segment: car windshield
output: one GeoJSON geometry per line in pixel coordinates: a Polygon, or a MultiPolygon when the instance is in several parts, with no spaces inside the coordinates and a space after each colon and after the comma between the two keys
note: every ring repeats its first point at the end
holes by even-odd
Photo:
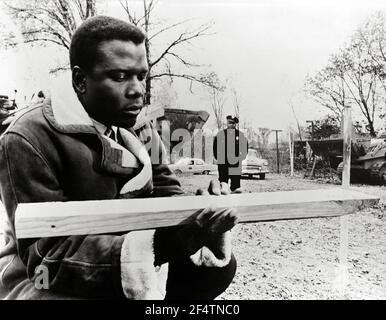
{"type": "Polygon", "coordinates": [[[248,151],[248,155],[246,156],[251,157],[258,158],[258,155],[256,150],[250,149],[248,151]]]}

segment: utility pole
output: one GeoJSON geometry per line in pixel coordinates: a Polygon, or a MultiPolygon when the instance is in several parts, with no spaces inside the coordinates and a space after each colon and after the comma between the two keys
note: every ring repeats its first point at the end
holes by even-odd
{"type": "Polygon", "coordinates": [[[293,176],[294,176],[294,139],[293,134],[291,130],[291,128],[289,128],[289,144],[290,162],[290,175],[293,176]]]}
{"type": "Polygon", "coordinates": [[[275,131],[276,135],[276,147],[277,151],[276,149],[277,153],[277,171],[278,175],[280,173],[279,160],[279,154],[278,139],[278,132],[282,132],[282,130],[273,130],[271,131],[275,131]]]}
{"type": "MultiPolygon", "coordinates": [[[[311,123],[311,141],[315,140],[314,139],[314,122],[316,121],[307,120],[306,123],[311,123]]],[[[313,159],[313,163],[311,171],[311,177],[314,177],[314,174],[316,162],[316,158],[314,152],[312,154],[313,159]]]]}

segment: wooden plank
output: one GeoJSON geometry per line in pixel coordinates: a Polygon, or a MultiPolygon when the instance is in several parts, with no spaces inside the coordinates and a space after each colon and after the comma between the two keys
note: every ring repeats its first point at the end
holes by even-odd
{"type": "Polygon", "coordinates": [[[241,222],[252,222],[338,216],[355,212],[360,207],[373,204],[379,201],[378,197],[361,193],[357,191],[338,189],[333,189],[237,194],[222,196],[196,196],[138,199],[94,201],[40,203],[20,204],[17,209],[15,220],[17,238],[49,237],[69,235],[96,234],[148,229],[184,224],[192,220],[192,214],[198,210],[211,205],[220,208],[232,207],[237,209],[241,222]]]}

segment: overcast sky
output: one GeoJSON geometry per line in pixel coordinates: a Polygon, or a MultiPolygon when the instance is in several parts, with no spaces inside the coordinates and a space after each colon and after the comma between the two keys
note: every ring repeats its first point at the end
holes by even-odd
{"type": "MultiPolygon", "coordinates": [[[[159,2],[155,12],[155,18],[163,23],[171,23],[190,18],[196,18],[189,25],[197,25],[210,21],[214,23],[212,30],[215,34],[195,42],[193,46],[180,51],[198,63],[210,65],[210,70],[217,72],[222,79],[229,79],[241,97],[241,118],[249,120],[255,127],[268,127],[272,129],[286,129],[293,120],[293,115],[288,103],[290,100],[294,104],[297,115],[302,122],[320,117],[324,110],[303,96],[301,92],[306,75],[314,73],[326,64],[329,55],[335,52],[349,40],[352,33],[375,11],[386,11],[386,1],[370,0],[339,0],[329,1],[309,0],[289,1],[243,0],[239,1],[227,0],[166,0],[159,2]]],[[[20,49],[17,53],[0,52],[0,61],[2,65],[0,84],[0,91],[8,92],[14,88],[27,91],[44,86],[48,82],[47,66],[51,64],[55,54],[46,52],[20,49]]],[[[210,110],[210,104],[206,91],[194,86],[194,94],[189,93],[186,82],[176,82],[171,92],[171,96],[177,99],[174,104],[184,108],[210,110]]],[[[111,0],[103,4],[103,11],[112,15],[124,17],[117,1],[111,0]]],[[[168,38],[161,38],[156,48],[160,51],[167,42],[168,38]]],[[[232,112],[231,99],[228,99],[227,111],[232,112]]],[[[0,14],[3,19],[5,14],[0,14]]]]}

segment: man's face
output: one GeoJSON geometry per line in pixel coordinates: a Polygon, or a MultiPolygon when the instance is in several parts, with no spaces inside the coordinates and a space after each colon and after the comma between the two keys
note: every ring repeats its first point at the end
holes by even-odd
{"type": "Polygon", "coordinates": [[[227,120],[227,128],[230,129],[235,129],[236,127],[236,123],[232,120],[227,120]]]}
{"type": "Polygon", "coordinates": [[[143,101],[145,90],[145,80],[148,70],[148,66],[146,58],[146,52],[144,44],[135,45],[133,42],[127,41],[114,40],[102,42],[98,47],[96,63],[90,71],[85,73],[85,91],[82,96],[82,102],[85,109],[92,118],[108,126],[114,125],[115,126],[129,128],[134,126],[137,117],[143,106],[143,101]]]}

